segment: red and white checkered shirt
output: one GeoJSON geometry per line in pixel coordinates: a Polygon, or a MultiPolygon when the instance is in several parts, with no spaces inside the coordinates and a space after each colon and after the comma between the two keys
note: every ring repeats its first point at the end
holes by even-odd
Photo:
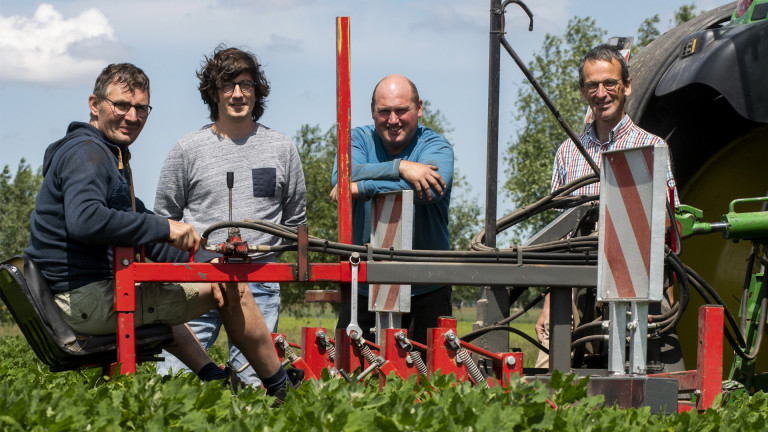
{"type": "MultiPolygon", "coordinates": [[[[617,126],[610,131],[607,143],[601,143],[596,134],[594,122],[589,126],[587,131],[579,136],[585,149],[599,167],[601,167],[601,153],[605,151],[618,150],[636,147],[652,145],[663,142],[661,138],[645,131],[634,124],[626,114],[617,126]]],[[[554,162],[551,184],[551,190],[553,191],[578,178],[592,173],[590,166],[574,144],[572,140],[568,139],[561,145],[556,154],[554,162]]],[[[600,191],[600,183],[596,182],[582,187],[575,191],[570,195],[597,195],[600,191]]],[[[679,204],[675,183],[671,168],[670,158],[668,153],[667,158],[667,188],[673,188],[675,204],[679,204]]]]}

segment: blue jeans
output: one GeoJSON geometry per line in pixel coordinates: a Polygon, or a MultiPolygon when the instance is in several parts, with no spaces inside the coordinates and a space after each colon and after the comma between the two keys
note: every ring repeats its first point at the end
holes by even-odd
{"type": "MultiPolygon", "coordinates": [[[[261,283],[253,282],[249,284],[253,296],[266,322],[268,330],[273,333],[277,331],[279,315],[280,299],[280,287],[278,283],[261,283]]],[[[190,327],[206,351],[210,349],[218,337],[222,325],[222,321],[218,311],[214,309],[188,323],[190,327]]],[[[156,364],[157,374],[166,375],[171,371],[175,373],[181,370],[190,372],[180,360],[171,354],[164,350],[161,355],[165,360],[156,364]]],[[[230,339],[229,346],[229,361],[234,369],[239,370],[248,362],[238,348],[234,346],[230,339]]],[[[254,386],[258,386],[262,383],[251,366],[238,374],[242,381],[254,386]]]]}

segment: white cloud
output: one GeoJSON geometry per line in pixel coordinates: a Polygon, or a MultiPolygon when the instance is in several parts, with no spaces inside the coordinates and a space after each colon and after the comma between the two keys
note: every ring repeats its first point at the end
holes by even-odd
{"type": "Polygon", "coordinates": [[[105,15],[96,8],[83,11],[78,17],[66,19],[51,4],[41,3],[32,17],[20,16],[0,17],[0,64],[4,64],[0,71],[0,82],[20,82],[54,84],[64,84],[75,83],[93,79],[93,75],[112,59],[119,58],[124,52],[114,36],[114,31],[105,15]]]}

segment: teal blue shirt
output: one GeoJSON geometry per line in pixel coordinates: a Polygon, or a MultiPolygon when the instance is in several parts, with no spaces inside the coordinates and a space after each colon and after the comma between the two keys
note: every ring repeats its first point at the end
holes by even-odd
{"type": "MultiPolygon", "coordinates": [[[[413,139],[403,151],[396,155],[390,155],[382,143],[373,125],[363,126],[352,129],[351,170],[351,180],[357,183],[359,197],[352,204],[353,244],[364,245],[370,241],[371,203],[370,199],[380,193],[402,190],[413,190],[413,185],[399,177],[399,163],[403,160],[438,166],[437,172],[443,179],[447,186],[441,196],[430,189],[431,200],[425,198],[419,199],[414,192],[413,249],[438,250],[450,250],[450,243],[448,225],[448,216],[454,167],[454,155],[452,147],[447,140],[429,128],[419,125],[413,139]]],[[[412,286],[412,295],[419,295],[438,289],[443,285],[431,286],[412,286]]],[[[337,184],[337,158],[335,159],[332,177],[332,186],[337,184]]],[[[367,286],[361,283],[359,291],[363,295],[367,295],[367,286]]]]}

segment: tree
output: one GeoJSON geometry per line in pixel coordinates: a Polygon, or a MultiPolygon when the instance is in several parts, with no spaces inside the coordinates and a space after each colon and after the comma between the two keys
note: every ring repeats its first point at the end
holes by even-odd
{"type": "MultiPolygon", "coordinates": [[[[553,160],[557,148],[568,137],[527,79],[519,90],[514,119],[521,126],[517,135],[511,140],[505,156],[508,178],[503,187],[511,197],[514,205],[518,208],[536,201],[549,193],[553,160]]],[[[581,58],[588,50],[604,41],[605,31],[597,26],[593,18],[576,18],[570,20],[563,36],[546,34],[541,51],[537,52],[528,66],[531,72],[547,93],[571,128],[578,132],[587,106],[581,99],[578,83],[578,68],[581,58]]],[[[515,236],[519,239],[526,237],[542,228],[557,214],[553,211],[534,216],[513,228],[515,236]]]]}
{"type": "Polygon", "coordinates": [[[35,206],[35,199],[42,182],[42,176],[40,167],[35,173],[29,164],[22,157],[12,182],[11,170],[7,164],[0,175],[0,202],[3,214],[0,218],[0,258],[4,259],[23,252],[29,241],[30,215],[35,206]]]}
{"type": "MultiPolygon", "coordinates": [[[[22,157],[12,182],[11,170],[7,164],[0,175],[0,208],[2,212],[0,219],[0,260],[5,260],[14,255],[21,254],[29,242],[30,222],[30,215],[35,205],[35,199],[42,182],[42,176],[40,167],[35,173],[29,164],[22,157]]],[[[6,309],[5,304],[0,304],[0,323],[12,322],[12,318],[6,309]]]]}
{"type": "Polygon", "coordinates": [[[638,33],[636,41],[632,48],[632,55],[634,55],[658,37],[661,34],[656,26],[660,21],[659,14],[656,14],[652,17],[645,19],[638,29],[637,33],[638,33]]]}
{"type": "MultiPolygon", "coordinates": [[[[455,168],[453,178],[451,201],[449,213],[449,230],[451,250],[467,250],[472,237],[482,229],[481,208],[471,197],[471,187],[467,184],[464,176],[455,168]]],[[[429,101],[424,100],[423,114],[420,123],[445,137],[454,145],[449,136],[453,129],[438,108],[433,110],[429,101]]],[[[477,287],[461,286],[453,286],[452,301],[460,304],[464,301],[472,303],[476,302],[480,295],[477,287]]]]}
{"type": "Polygon", "coordinates": [[[678,26],[690,20],[696,16],[696,7],[694,3],[689,4],[681,6],[674,14],[674,23],[671,27],[678,26]]]}

